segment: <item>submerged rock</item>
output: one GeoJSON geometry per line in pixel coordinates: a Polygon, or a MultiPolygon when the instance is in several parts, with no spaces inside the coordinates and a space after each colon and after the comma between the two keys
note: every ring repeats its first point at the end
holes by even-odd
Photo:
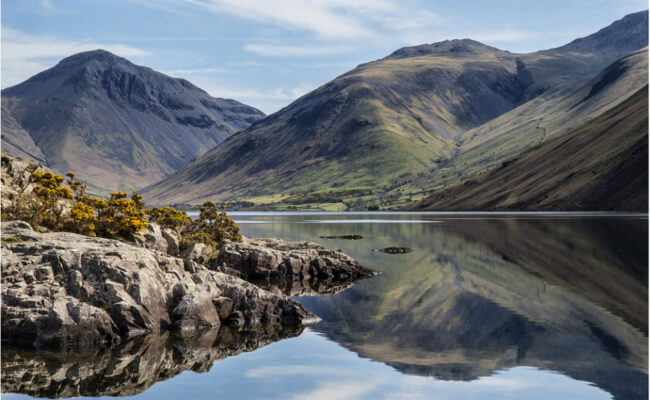
{"type": "Polygon", "coordinates": [[[379,249],[378,251],[390,254],[402,254],[409,253],[415,250],[412,249],[403,247],[386,247],[388,248],[379,249]]]}
{"type": "Polygon", "coordinates": [[[320,236],[321,239],[335,239],[354,240],[358,240],[363,239],[363,235],[354,234],[353,235],[349,235],[329,236],[320,236]]]}
{"type": "Polygon", "coordinates": [[[320,280],[341,281],[356,280],[373,276],[376,272],[362,266],[354,259],[338,251],[328,249],[320,245],[309,242],[289,242],[279,239],[249,239],[241,243],[224,241],[219,251],[218,257],[209,264],[211,268],[226,272],[233,271],[244,279],[252,281],[305,281],[316,279],[320,280]]]}
{"type": "Polygon", "coordinates": [[[170,329],[193,330],[229,324],[238,325],[276,324],[296,325],[314,322],[317,318],[298,303],[285,297],[269,293],[252,284],[234,276],[211,270],[202,265],[170,256],[162,252],[139,247],[115,240],[95,238],[64,232],[37,233],[22,221],[2,222],[2,340],[11,344],[26,346],[81,347],[119,341],[121,336],[130,336],[170,329]]]}

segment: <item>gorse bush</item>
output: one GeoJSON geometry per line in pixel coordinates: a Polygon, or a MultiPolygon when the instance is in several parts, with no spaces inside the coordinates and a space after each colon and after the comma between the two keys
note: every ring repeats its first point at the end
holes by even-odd
{"type": "Polygon", "coordinates": [[[211,202],[204,202],[198,219],[193,220],[184,212],[168,207],[146,209],[141,195],[134,191],[129,199],[127,192],[112,192],[109,198],[105,199],[85,194],[88,186],[74,179],[75,174],[71,172],[67,174],[67,181],[60,175],[48,172],[32,172],[30,181],[35,185],[31,195],[22,195],[9,206],[2,208],[2,220],[23,220],[29,223],[36,229],[42,227],[55,231],[69,231],[90,236],[131,240],[137,232],[145,228],[149,220],[174,231],[179,237],[181,251],[200,241],[217,249],[223,240],[242,241],[239,228],[233,220],[228,217],[223,206],[219,207],[211,202]]]}
{"type": "Polygon", "coordinates": [[[187,225],[182,233],[181,238],[180,247],[181,251],[192,246],[195,243],[204,243],[212,246],[217,249],[223,240],[228,240],[241,242],[242,238],[237,225],[231,218],[227,216],[224,206],[218,207],[214,202],[206,201],[200,209],[200,214],[198,219],[187,225]]]}
{"type": "Polygon", "coordinates": [[[146,212],[149,217],[150,221],[157,223],[163,227],[168,228],[180,233],[184,227],[193,221],[185,212],[176,210],[176,209],[169,207],[164,207],[162,208],[154,208],[146,210],[146,212]]]}
{"type": "Polygon", "coordinates": [[[35,184],[31,198],[23,196],[14,202],[12,206],[7,209],[3,209],[3,220],[10,219],[23,219],[29,223],[35,228],[44,227],[54,231],[69,231],[92,236],[99,236],[108,238],[129,239],[137,232],[146,227],[147,222],[145,218],[144,205],[141,196],[134,191],[130,200],[125,192],[113,192],[107,200],[87,195],[86,190],[87,186],[74,178],[75,174],[71,172],[67,174],[68,180],[64,182],[64,178],[60,175],[47,172],[32,172],[30,181],[35,184]]]}

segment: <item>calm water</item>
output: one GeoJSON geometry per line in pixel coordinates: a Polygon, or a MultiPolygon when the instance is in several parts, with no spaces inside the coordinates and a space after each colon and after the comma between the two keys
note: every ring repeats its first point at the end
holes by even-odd
{"type": "Polygon", "coordinates": [[[99,396],[132,396],[143,399],[265,399],[269,398],[300,399],[648,399],[648,222],[646,216],[593,214],[577,217],[570,214],[488,215],[465,214],[307,213],[231,213],[248,237],[280,237],[290,240],[315,241],[347,253],[382,274],[335,294],[296,298],[324,320],[304,330],[210,331],[193,337],[147,336],[111,349],[99,349],[83,354],[63,354],[2,349],[2,376],[3,398],[99,396]],[[375,251],[392,245],[414,249],[411,253],[394,255],[375,251]],[[364,235],[362,240],[319,239],[323,236],[364,235]]]}

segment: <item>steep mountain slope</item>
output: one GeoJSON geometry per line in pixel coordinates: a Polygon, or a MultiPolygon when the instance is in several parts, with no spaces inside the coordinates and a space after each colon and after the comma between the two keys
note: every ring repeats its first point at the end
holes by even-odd
{"type": "Polygon", "coordinates": [[[593,79],[577,88],[566,88],[546,93],[483,125],[464,133],[458,144],[458,150],[454,157],[437,165],[408,184],[394,189],[406,192],[431,193],[454,185],[498,167],[541,143],[595,118],[623,102],[630,96],[648,84],[648,56],[647,47],[614,62],[593,79]]]}
{"type": "Polygon", "coordinates": [[[648,211],[648,85],[642,89],[613,109],[559,137],[534,148],[513,161],[504,162],[501,167],[448,189],[440,191],[408,207],[414,210],[612,210],[648,211]]]}
{"type": "Polygon", "coordinates": [[[647,44],[647,11],[628,16],[597,33],[559,48],[535,53],[518,55],[496,49],[471,40],[455,40],[401,49],[384,59],[362,65],[297,100],[287,107],[232,137],[167,179],[147,189],[144,197],[156,203],[190,202],[197,203],[205,199],[260,198],[280,198],[325,191],[356,192],[398,186],[409,177],[426,172],[457,153],[457,141],[469,131],[552,89],[573,87],[596,74],[616,59],[647,44]]]}
{"type": "Polygon", "coordinates": [[[154,183],[183,166],[233,133],[246,127],[264,116],[259,110],[232,100],[214,98],[185,80],[172,78],[148,68],[139,66],[103,50],[97,50],[78,54],[68,57],[52,68],[36,75],[25,82],[2,91],[2,137],[4,149],[19,156],[26,156],[45,163],[49,167],[62,172],[73,171],[99,191],[138,188],[154,183]]]}

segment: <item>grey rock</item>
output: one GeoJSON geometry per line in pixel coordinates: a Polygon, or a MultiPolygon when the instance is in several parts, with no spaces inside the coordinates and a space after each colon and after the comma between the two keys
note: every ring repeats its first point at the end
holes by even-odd
{"type": "MultiPolygon", "coordinates": [[[[1,156],[1,179],[2,187],[1,202],[2,206],[7,207],[11,205],[17,199],[22,195],[29,195],[33,190],[35,185],[30,182],[32,172],[45,170],[42,166],[36,163],[15,157],[4,151],[1,156]]],[[[28,223],[20,221],[23,225],[28,223]]]]}
{"type": "Polygon", "coordinates": [[[218,326],[235,314],[240,315],[243,324],[252,326],[262,324],[300,324],[312,322],[316,317],[305,310],[300,304],[281,295],[271,294],[250,283],[233,276],[208,269],[203,265],[123,242],[62,232],[37,233],[20,222],[2,223],[2,237],[29,237],[30,241],[5,243],[2,247],[2,339],[10,344],[26,346],[81,347],[119,341],[121,337],[173,329],[192,330],[218,326]]]}
{"type": "Polygon", "coordinates": [[[146,228],[139,232],[134,235],[134,241],[137,246],[143,247],[148,249],[162,252],[167,253],[168,246],[168,242],[163,236],[162,231],[159,225],[155,223],[148,223],[146,228]]]}
{"type": "Polygon", "coordinates": [[[224,241],[219,251],[218,257],[209,264],[211,269],[227,272],[234,269],[243,279],[254,281],[297,281],[301,282],[313,280],[328,281],[352,281],[373,276],[376,272],[360,265],[357,261],[341,252],[328,249],[318,244],[309,242],[288,242],[278,239],[249,239],[241,243],[224,241]]]}
{"type": "Polygon", "coordinates": [[[167,242],[167,254],[174,256],[179,256],[179,238],[177,233],[170,229],[162,229],[161,232],[163,237],[167,242]]]}
{"type": "Polygon", "coordinates": [[[183,251],[182,256],[183,259],[195,262],[195,263],[204,264],[213,258],[214,252],[214,248],[210,245],[202,243],[194,243],[188,248],[183,251]]]}

